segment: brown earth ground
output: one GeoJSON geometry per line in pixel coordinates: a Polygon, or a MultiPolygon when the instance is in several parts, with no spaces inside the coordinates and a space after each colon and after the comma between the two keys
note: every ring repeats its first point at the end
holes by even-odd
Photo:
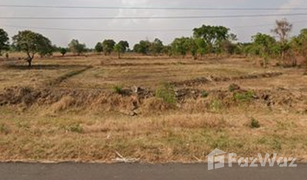
{"type": "Polygon", "coordinates": [[[77,57],[72,56],[35,59],[33,67],[29,69],[22,60],[0,60],[0,161],[52,161],[115,162],[121,160],[135,160],[143,162],[185,162],[206,161],[206,155],[216,148],[229,152],[234,152],[241,156],[255,157],[259,153],[276,153],[280,156],[299,157],[299,161],[307,161],[307,91],[307,77],[304,73],[304,69],[275,67],[263,68],[256,66],[253,60],[238,57],[228,58],[209,58],[198,60],[162,57],[150,57],[127,55],[123,58],[90,55],[77,57]],[[173,86],[176,102],[171,104],[156,96],[156,91],[166,82],[173,86]]]}

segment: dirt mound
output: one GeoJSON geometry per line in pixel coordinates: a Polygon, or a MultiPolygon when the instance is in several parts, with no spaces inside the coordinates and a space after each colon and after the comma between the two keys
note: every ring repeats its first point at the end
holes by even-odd
{"type": "Polygon", "coordinates": [[[11,88],[7,88],[3,90],[6,91],[2,94],[0,94],[0,104],[1,106],[6,105],[11,105],[22,104],[31,105],[36,99],[42,95],[40,92],[35,91],[34,92],[32,88],[26,87],[21,87],[23,88],[18,87],[15,87],[11,88]]]}
{"type": "Polygon", "coordinates": [[[213,76],[203,77],[195,79],[178,82],[172,82],[171,84],[175,86],[196,86],[212,82],[222,82],[238,80],[243,79],[252,79],[265,78],[269,78],[279,76],[283,74],[284,73],[276,72],[269,72],[267,73],[257,74],[253,74],[241,76],[235,77],[215,77],[213,76]]]}
{"type": "Polygon", "coordinates": [[[28,87],[16,87],[5,89],[4,93],[0,94],[0,105],[3,106],[25,105],[25,107],[29,107],[33,105],[40,107],[47,107],[48,112],[55,113],[67,110],[74,108],[83,111],[91,111],[108,112],[112,111],[130,115],[135,115],[141,113],[164,111],[175,107],[179,109],[187,109],[194,111],[212,110],[214,111],[243,104],[247,106],[251,104],[263,107],[268,107],[272,109],[292,109],[301,112],[307,112],[307,97],[301,93],[297,94],[285,89],[265,90],[246,90],[238,85],[239,88],[234,88],[232,90],[215,90],[207,91],[189,88],[183,89],[179,89],[175,91],[177,104],[169,104],[160,99],[155,97],[153,91],[137,88],[133,90],[126,89],[123,94],[110,93],[97,90],[82,90],[60,89],[36,89],[28,87]]]}
{"type": "MultiPolygon", "coordinates": [[[[47,109],[52,113],[63,111],[72,107],[86,109],[100,110],[107,111],[120,111],[124,110],[131,111],[135,109],[139,106],[139,98],[137,94],[133,95],[131,94],[119,95],[121,94],[103,92],[98,90],[80,90],[58,89],[36,89],[28,87],[14,87],[5,89],[4,93],[0,95],[0,105],[16,105],[23,104],[28,107],[34,105],[51,107],[47,109]]],[[[145,95],[141,93],[140,97],[145,95]]]]}

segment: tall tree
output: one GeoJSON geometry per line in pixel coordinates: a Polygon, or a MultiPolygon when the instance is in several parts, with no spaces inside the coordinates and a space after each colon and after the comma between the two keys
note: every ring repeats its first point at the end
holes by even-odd
{"type": "Polygon", "coordinates": [[[276,24],[275,28],[271,30],[274,33],[279,37],[281,48],[281,56],[284,61],[285,58],[285,53],[289,48],[288,41],[289,33],[292,31],[293,25],[286,20],[288,19],[283,19],[281,20],[276,20],[276,24]]]}
{"type": "Polygon", "coordinates": [[[128,49],[129,47],[129,43],[126,41],[120,41],[120,42],[116,44],[114,48],[115,52],[119,53],[118,54],[118,58],[120,59],[121,58],[121,54],[125,53],[128,49]]]}
{"type": "Polygon", "coordinates": [[[116,44],[114,40],[110,39],[106,39],[108,40],[104,40],[103,43],[103,50],[105,55],[109,55],[113,52],[115,44],[116,44]]]}
{"type": "Polygon", "coordinates": [[[32,60],[33,60],[36,53],[38,53],[42,56],[48,54],[53,51],[53,48],[50,40],[42,35],[38,33],[33,32],[28,30],[24,31],[21,31],[16,35],[13,37],[13,44],[16,48],[17,50],[26,52],[27,56],[26,60],[28,63],[28,64],[30,68],[32,64],[32,60]]]}
{"type": "Polygon", "coordinates": [[[2,29],[0,29],[0,54],[1,56],[1,52],[4,50],[8,50],[9,48],[9,38],[7,33],[2,29]]]}
{"type": "Polygon", "coordinates": [[[223,40],[227,40],[229,35],[229,29],[223,26],[208,26],[204,25],[198,28],[194,28],[194,37],[197,38],[203,38],[208,46],[208,50],[210,53],[214,52],[215,49],[219,48],[220,44],[223,40]]]}

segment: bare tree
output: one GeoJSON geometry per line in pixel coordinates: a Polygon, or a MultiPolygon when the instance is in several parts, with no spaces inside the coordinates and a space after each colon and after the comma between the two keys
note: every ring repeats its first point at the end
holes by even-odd
{"type": "Polygon", "coordinates": [[[273,29],[271,31],[278,36],[281,44],[281,56],[284,61],[285,55],[285,53],[288,48],[287,45],[288,38],[291,31],[292,31],[293,25],[286,20],[288,19],[284,19],[280,20],[276,20],[276,27],[273,29]]]}

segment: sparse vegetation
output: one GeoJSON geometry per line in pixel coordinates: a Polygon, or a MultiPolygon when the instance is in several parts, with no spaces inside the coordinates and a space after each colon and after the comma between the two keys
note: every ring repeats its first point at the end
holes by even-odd
{"type": "Polygon", "coordinates": [[[177,100],[176,97],[176,95],[174,89],[172,85],[168,83],[162,83],[156,90],[155,95],[158,99],[159,98],[163,99],[163,101],[169,104],[175,104],[177,100]]]}

